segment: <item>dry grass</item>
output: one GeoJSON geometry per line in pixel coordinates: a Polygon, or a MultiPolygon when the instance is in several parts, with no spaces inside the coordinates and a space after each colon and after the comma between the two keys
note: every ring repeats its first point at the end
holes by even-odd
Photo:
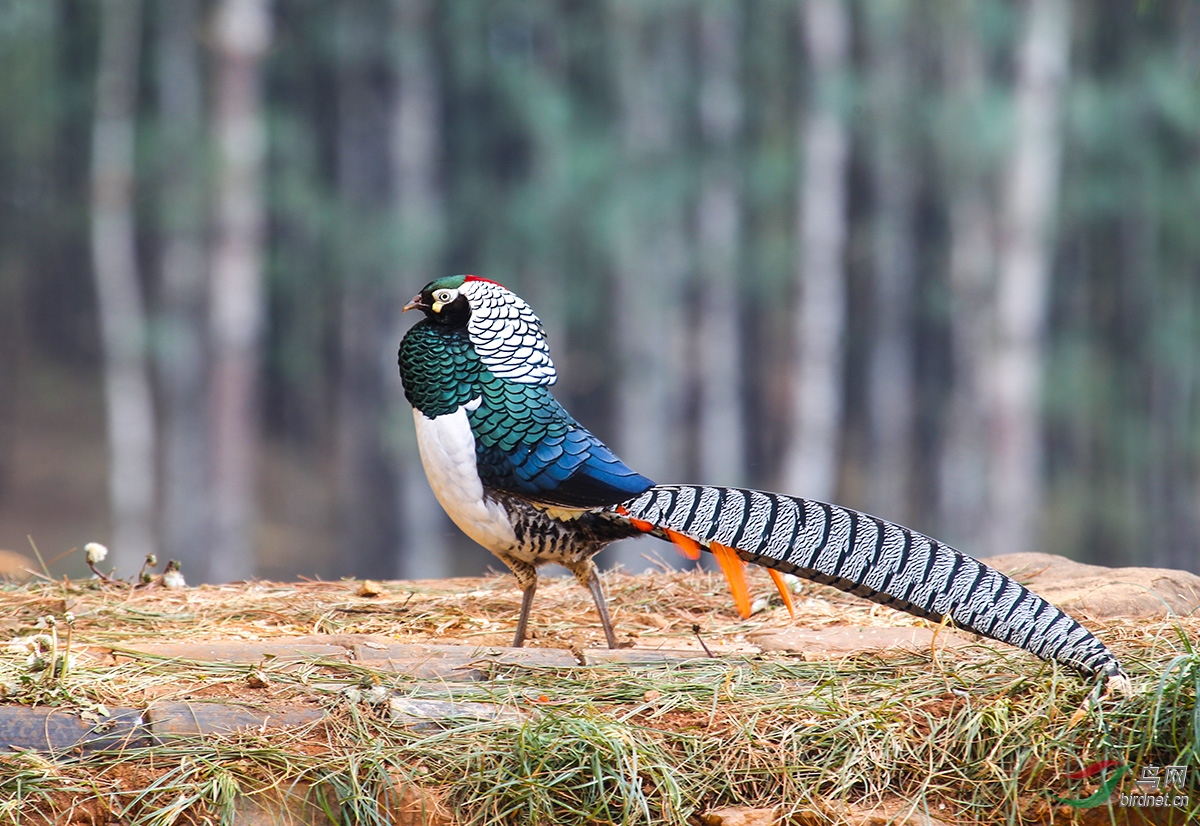
{"type": "MultiPolygon", "coordinates": [[[[67,611],[73,660],[68,670],[32,670],[25,653],[0,651],[0,683],[8,704],[55,704],[94,714],[171,698],[235,700],[269,708],[316,704],[328,710],[322,722],[300,729],[176,741],[146,749],[85,755],[0,755],[0,822],[31,823],[29,811],[56,812],[62,822],[100,822],[111,813],[136,826],[231,817],[239,796],[269,788],[301,788],[344,823],[393,823],[398,789],[408,784],[438,793],[465,823],[691,824],[698,813],[720,805],[770,806],[817,822],[844,803],[861,806],[899,797],[951,823],[1066,822],[1084,816],[1119,823],[1120,809],[1075,810],[1054,804],[1054,797],[1083,798],[1098,787],[1066,776],[1092,760],[1119,759],[1128,766],[1188,764],[1192,819],[1200,816],[1199,656],[1191,648],[1200,620],[1091,624],[1123,659],[1134,678],[1133,697],[1107,700],[1074,726],[1071,719],[1091,688],[1075,676],[1007,647],[982,644],[931,654],[859,655],[835,661],[754,655],[744,636],[759,627],[788,624],[787,612],[775,606],[745,621],[736,614],[718,574],[664,573],[651,576],[608,575],[606,583],[621,639],[639,648],[697,648],[693,627],[722,655],[673,664],[503,668],[479,682],[427,682],[363,662],[214,663],[141,656],[114,658],[104,652],[156,642],[275,641],[316,634],[369,634],[401,642],[449,642],[492,647],[509,643],[520,598],[507,577],[381,584],[376,596],[359,596],[360,582],[256,583],[182,590],[45,582],[0,589],[0,642],[37,633],[54,637],[59,655],[67,646],[67,611]],[[448,718],[433,726],[399,726],[388,710],[391,697],[487,703],[501,711],[493,718],[448,718]],[[265,678],[257,688],[246,679],[253,669],[265,678]]],[[[534,611],[535,643],[563,648],[595,646],[604,639],[586,593],[572,582],[550,580],[540,589],[534,611]]],[[[924,624],[823,587],[805,586],[795,623],[807,626],[924,624]]],[[[757,594],[772,590],[765,576],[751,580],[757,594]]]]}

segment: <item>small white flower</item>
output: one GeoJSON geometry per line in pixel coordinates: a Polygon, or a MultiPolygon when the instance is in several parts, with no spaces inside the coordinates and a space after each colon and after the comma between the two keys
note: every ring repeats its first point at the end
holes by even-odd
{"type": "Polygon", "coordinates": [[[94,542],[90,542],[85,545],[86,558],[89,565],[95,565],[105,560],[108,550],[106,546],[102,544],[94,542]]]}
{"type": "Polygon", "coordinates": [[[186,581],[181,571],[177,568],[168,567],[164,572],[162,576],[162,581],[163,587],[170,589],[182,589],[186,587],[186,581]]]}

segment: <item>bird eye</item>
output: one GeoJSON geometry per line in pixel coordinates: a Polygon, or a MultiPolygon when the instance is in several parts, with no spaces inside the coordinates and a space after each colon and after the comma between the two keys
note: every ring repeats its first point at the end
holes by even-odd
{"type": "Polygon", "coordinates": [[[441,303],[448,303],[454,300],[455,296],[452,291],[443,289],[436,292],[434,295],[435,300],[441,303]]]}

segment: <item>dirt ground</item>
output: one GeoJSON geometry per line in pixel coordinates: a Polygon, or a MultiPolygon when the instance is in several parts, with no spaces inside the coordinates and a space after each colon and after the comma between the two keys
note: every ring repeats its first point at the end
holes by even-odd
{"type": "MultiPolygon", "coordinates": [[[[586,664],[665,664],[704,659],[780,658],[810,663],[921,657],[973,658],[1012,650],[806,581],[793,583],[795,617],[791,617],[764,571],[749,569],[754,614],[747,620],[737,614],[720,574],[700,572],[604,575],[620,648],[609,652],[589,595],[570,578],[546,579],[538,590],[527,648],[509,649],[521,597],[508,576],[405,582],[250,582],[172,590],[159,579],[141,588],[95,582],[43,582],[0,592],[0,640],[10,665],[26,655],[31,637],[52,635],[77,658],[77,666],[113,675],[109,683],[89,686],[88,699],[115,708],[145,709],[154,725],[191,733],[227,733],[248,725],[318,724],[326,708],[306,686],[321,678],[321,663],[399,670],[426,682],[487,681],[495,669],[509,666],[558,668],[586,664]],[[242,663],[236,678],[217,677],[203,666],[155,672],[153,662],[242,663]],[[279,680],[293,662],[312,678],[279,680]]],[[[1132,652],[1140,662],[1168,660],[1179,651],[1180,633],[1200,638],[1200,577],[1180,572],[1096,568],[1042,555],[1021,555],[992,562],[1074,613],[1123,657],[1132,652]]],[[[649,690],[639,698],[643,710],[619,712],[627,722],[680,732],[714,733],[712,713],[690,709],[649,713],[656,699],[649,690]]],[[[850,809],[811,822],[940,826],[936,816],[916,812],[899,800],[884,800],[869,808],[850,809]]],[[[1116,822],[1109,811],[1046,811],[1044,822],[1083,824],[1173,822],[1132,809],[1116,822]]],[[[699,821],[714,826],[766,826],[776,821],[774,809],[717,807],[699,821]]],[[[911,716],[914,732],[965,710],[961,695],[931,695],[911,716]]],[[[393,719],[420,725],[424,715],[437,716],[440,708],[421,701],[408,705],[392,700],[393,719]]],[[[122,767],[126,787],[155,782],[145,765],[122,767]]],[[[532,708],[553,706],[557,697],[532,692],[520,700],[532,708]]],[[[289,743],[298,750],[325,748],[316,740],[289,743]]],[[[728,736],[737,738],[740,723],[731,715],[728,736]]],[[[451,823],[444,811],[439,817],[409,823],[451,823]]],[[[240,823],[277,823],[252,817],[249,812],[240,823]]]]}

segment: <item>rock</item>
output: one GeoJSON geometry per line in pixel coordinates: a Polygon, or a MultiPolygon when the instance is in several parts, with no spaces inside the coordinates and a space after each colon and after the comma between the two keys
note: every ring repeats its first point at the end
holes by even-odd
{"type": "Polygon", "coordinates": [[[160,700],[151,703],[145,712],[155,739],[161,743],[171,738],[234,734],[240,732],[259,732],[272,729],[309,725],[319,721],[325,716],[325,710],[319,707],[279,709],[252,708],[239,704],[231,703],[160,700]]]}
{"type": "Polygon", "coordinates": [[[1061,556],[1039,553],[1016,553],[984,559],[987,564],[1013,577],[1041,596],[1070,613],[1095,618],[1157,618],[1173,615],[1192,615],[1200,609],[1200,576],[1180,570],[1135,567],[1113,568],[1079,563],[1061,556]]]}
{"type": "Polygon", "coordinates": [[[371,580],[363,580],[354,594],[361,597],[376,597],[382,594],[383,590],[379,583],[371,580]]]}
{"type": "Polygon", "coordinates": [[[729,807],[710,811],[700,816],[704,826],[776,826],[777,820],[776,815],[777,807],[756,809],[735,807],[729,807]]]}
{"type": "Polygon", "coordinates": [[[234,800],[231,822],[237,826],[333,826],[332,822],[311,792],[311,788],[306,784],[297,784],[290,787],[274,787],[254,794],[240,795],[234,800]]]}
{"type": "Polygon", "coordinates": [[[35,561],[15,552],[0,549],[0,579],[11,579],[17,581],[23,581],[29,577],[29,571],[35,568],[35,561]]]}
{"type": "Polygon", "coordinates": [[[396,725],[422,729],[466,722],[493,721],[507,721],[519,724],[526,718],[518,710],[491,703],[421,699],[392,696],[388,698],[390,721],[396,725]]]}
{"type": "Polygon", "coordinates": [[[455,821],[450,811],[437,791],[409,781],[395,771],[388,775],[392,785],[382,802],[389,815],[389,822],[395,826],[451,826],[455,821]]]}
{"type": "Polygon", "coordinates": [[[35,707],[7,703],[0,706],[0,754],[25,750],[64,754],[145,748],[153,742],[145,713],[135,708],[112,708],[102,718],[92,714],[86,718],[74,708],[49,706],[35,707]]]}
{"type": "MultiPolygon", "coordinates": [[[[1038,553],[1021,553],[988,558],[986,563],[1016,579],[1047,600],[1079,618],[1160,618],[1173,615],[1193,615],[1200,611],[1200,576],[1185,571],[1147,568],[1110,568],[1079,563],[1061,556],[1038,553]]],[[[840,657],[856,653],[903,649],[928,651],[935,636],[934,629],[918,627],[878,627],[835,626],[819,629],[791,628],[765,628],[747,636],[764,651],[801,652],[807,659],[816,660],[840,657]]],[[[936,630],[936,644],[939,649],[980,642],[976,637],[945,628],[936,630]]]]}
{"type": "Polygon", "coordinates": [[[886,800],[876,806],[864,807],[849,805],[841,812],[839,822],[849,826],[948,826],[948,821],[924,813],[919,805],[897,800],[886,800]]]}
{"type": "MultiPolygon", "coordinates": [[[[820,629],[790,628],[768,628],[748,634],[748,639],[765,651],[800,652],[808,659],[815,660],[838,658],[856,653],[890,651],[901,649],[916,651],[929,651],[935,637],[935,629],[916,627],[833,626],[820,629]]],[[[939,649],[958,646],[974,641],[948,628],[936,629],[936,644],[939,649]]]]}
{"type": "MultiPolygon", "coordinates": [[[[232,821],[233,826],[334,826],[326,812],[338,812],[337,797],[329,786],[314,787],[306,783],[298,783],[287,787],[277,786],[249,794],[239,795],[235,800],[232,821]]],[[[389,775],[390,784],[379,800],[381,814],[394,826],[450,826],[454,821],[449,811],[436,792],[407,781],[396,772],[389,775]]]]}

